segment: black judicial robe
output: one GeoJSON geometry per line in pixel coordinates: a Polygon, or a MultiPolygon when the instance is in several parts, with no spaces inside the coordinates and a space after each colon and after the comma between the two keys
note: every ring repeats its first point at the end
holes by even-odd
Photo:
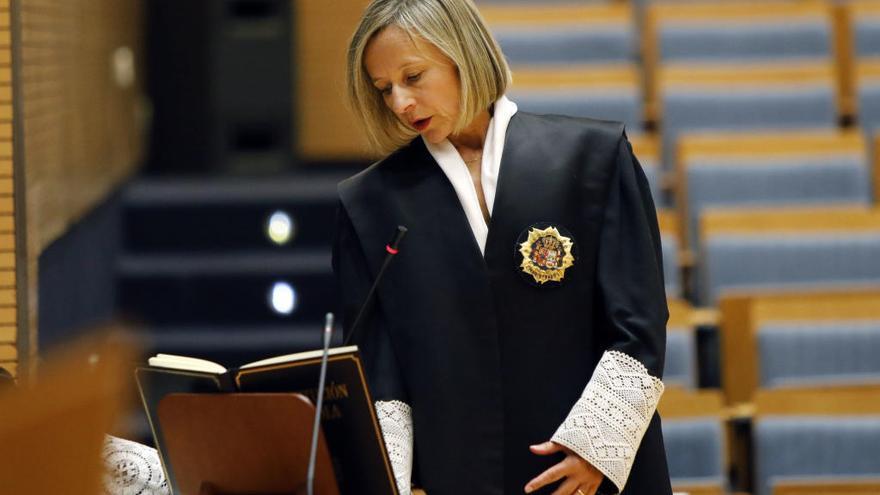
{"type": "MultiPolygon", "coordinates": [[[[452,185],[419,138],[339,185],[340,204],[333,262],[343,301],[347,329],[351,324],[385,256],[385,245],[398,224],[410,229],[378,289],[378,299],[358,338],[375,401],[401,400],[413,408],[414,478],[430,495],[523,493],[525,483],[561,459],[561,454],[549,457],[532,455],[528,445],[549,440],[583,392],[603,351],[615,349],[639,360],[653,376],[662,377],[667,314],[658,223],[646,179],[619,123],[517,112],[509,122],[484,257],[480,251],[452,185]],[[574,262],[559,284],[533,284],[521,273],[517,239],[535,223],[563,228],[574,241],[574,262]]],[[[671,494],[659,418],[655,414],[644,436],[623,494],[671,494]]]]}

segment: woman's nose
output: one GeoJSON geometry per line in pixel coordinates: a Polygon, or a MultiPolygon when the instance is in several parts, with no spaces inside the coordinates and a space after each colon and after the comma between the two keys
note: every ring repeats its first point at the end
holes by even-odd
{"type": "Polygon", "coordinates": [[[392,111],[398,115],[402,115],[408,113],[414,105],[414,99],[409,91],[399,88],[393,88],[392,93],[392,111]]]}

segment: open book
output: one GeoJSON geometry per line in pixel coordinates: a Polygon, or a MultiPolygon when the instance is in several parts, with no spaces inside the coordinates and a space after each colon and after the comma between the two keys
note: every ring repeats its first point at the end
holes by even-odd
{"type": "MultiPolygon", "coordinates": [[[[356,345],[330,349],[329,353],[322,414],[322,425],[342,495],[358,493],[397,494],[396,486],[356,345]]],[[[211,361],[183,356],[160,354],[149,359],[148,366],[136,368],[136,378],[145,410],[172,489],[176,492],[172,466],[168,465],[163,450],[164,441],[158,419],[158,403],[166,396],[173,393],[292,392],[301,393],[316,402],[322,352],[317,350],[269,358],[230,369],[211,361]]],[[[312,426],[310,422],[301,426],[311,431],[312,426]]]]}

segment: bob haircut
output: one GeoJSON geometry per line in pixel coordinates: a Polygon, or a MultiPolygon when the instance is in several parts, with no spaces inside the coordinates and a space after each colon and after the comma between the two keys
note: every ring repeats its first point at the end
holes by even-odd
{"type": "Polygon", "coordinates": [[[434,45],[450,59],[457,68],[460,84],[460,116],[453,132],[461,131],[482,111],[488,109],[506,90],[511,81],[510,69],[498,44],[489,31],[472,0],[373,0],[366,9],[350,42],[347,57],[347,92],[349,103],[364,125],[369,141],[374,150],[384,154],[392,152],[416,137],[418,133],[401,122],[386,105],[380,92],[374,86],[364,66],[364,52],[371,38],[385,28],[394,24],[413,37],[419,37],[434,45]]]}

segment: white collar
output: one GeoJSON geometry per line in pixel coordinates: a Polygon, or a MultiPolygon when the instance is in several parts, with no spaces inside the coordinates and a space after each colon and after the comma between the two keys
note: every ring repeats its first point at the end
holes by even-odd
{"type": "MultiPolygon", "coordinates": [[[[488,230],[488,226],[481,211],[475,187],[466,164],[456,149],[447,139],[435,145],[423,139],[424,143],[451,183],[463,208],[473,233],[482,253],[484,253],[488,230]]],[[[512,117],[517,111],[517,105],[505,96],[501,96],[495,103],[493,115],[489,123],[481,161],[481,183],[489,215],[493,215],[493,208],[507,128],[512,117]]]]}

